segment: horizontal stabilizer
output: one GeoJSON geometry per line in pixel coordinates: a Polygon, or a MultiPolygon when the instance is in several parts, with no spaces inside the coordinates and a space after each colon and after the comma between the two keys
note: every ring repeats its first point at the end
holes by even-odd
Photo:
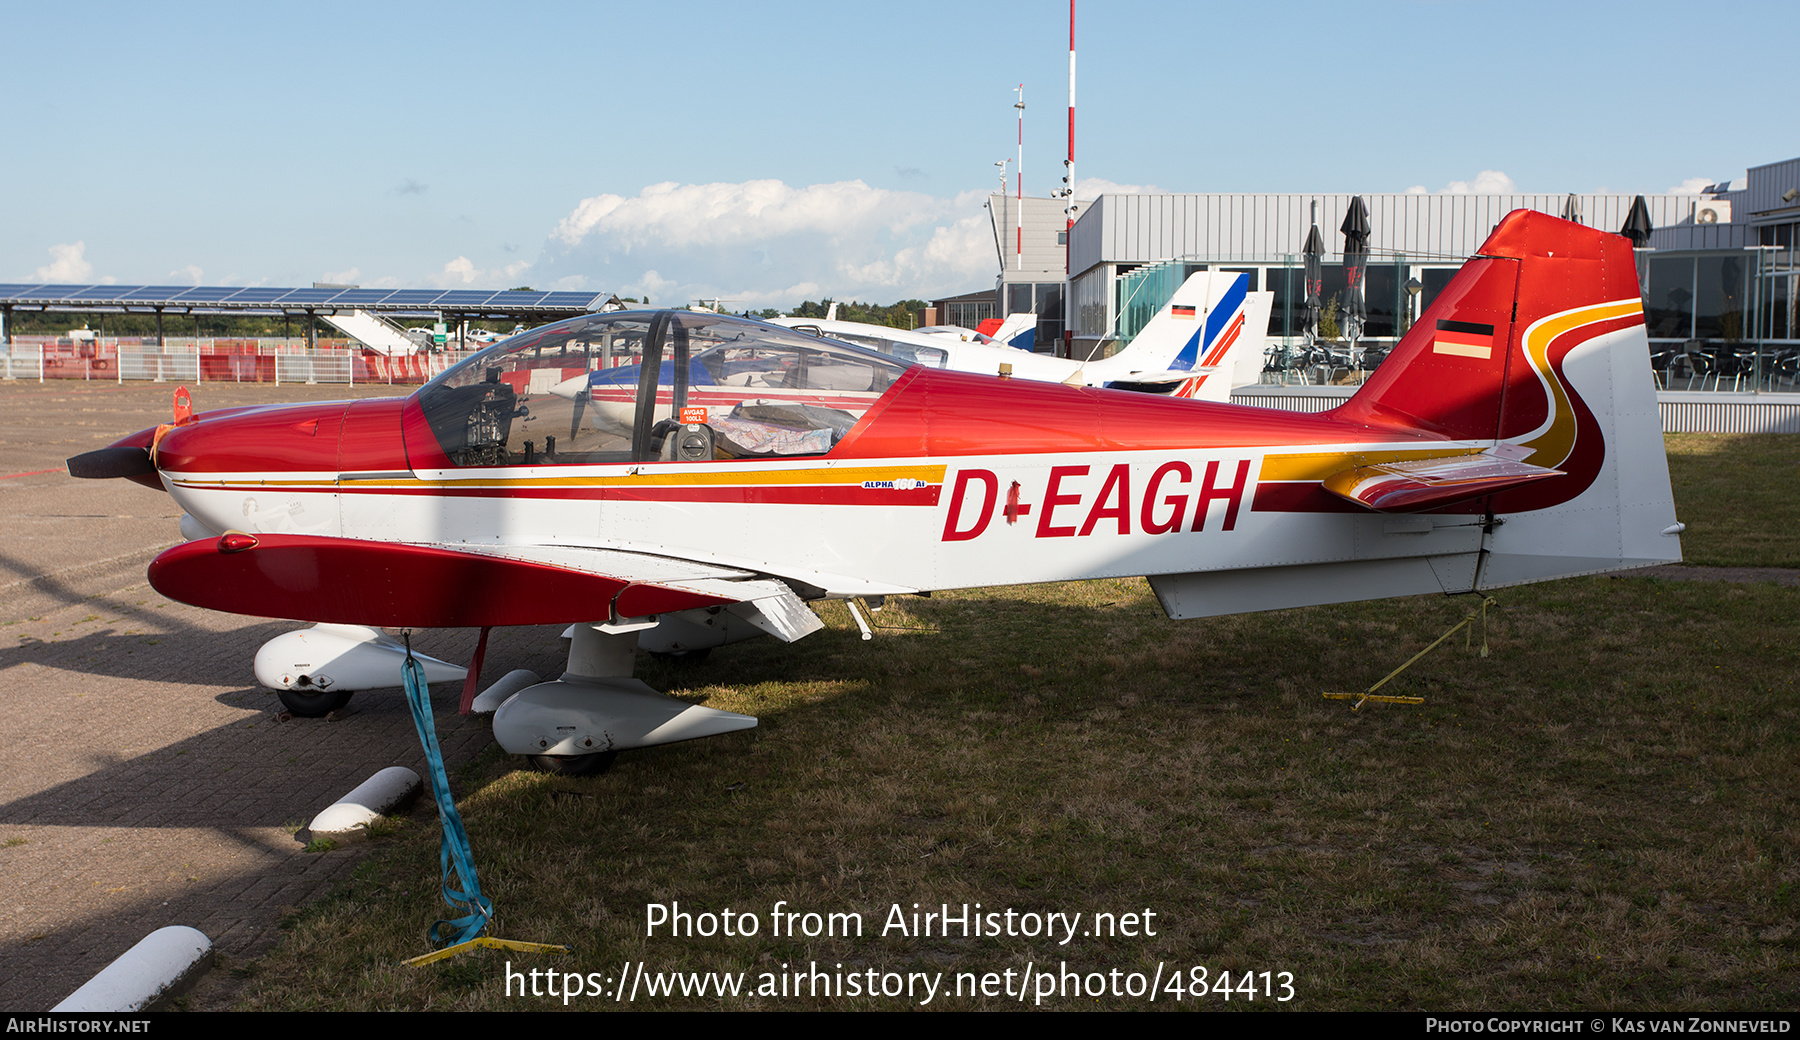
{"type": "Polygon", "coordinates": [[[1447,506],[1565,474],[1561,471],[1532,465],[1485,453],[1379,463],[1356,467],[1333,474],[1322,483],[1326,490],[1344,499],[1379,512],[1412,512],[1447,506]]]}
{"type": "MultiPolygon", "coordinates": [[[[1114,383],[1123,382],[1135,384],[1152,384],[1179,383],[1196,376],[1196,370],[1166,370],[1146,372],[1129,372],[1115,379],[1114,383]]],[[[1197,371],[1211,371],[1211,368],[1197,371]]]]}

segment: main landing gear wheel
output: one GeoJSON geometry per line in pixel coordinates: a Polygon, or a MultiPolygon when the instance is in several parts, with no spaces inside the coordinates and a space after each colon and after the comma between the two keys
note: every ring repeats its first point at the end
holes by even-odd
{"type": "Polygon", "coordinates": [[[555,775],[575,777],[594,776],[603,774],[609,770],[617,756],[617,751],[579,755],[533,755],[528,757],[538,770],[555,775]]]}
{"type": "Polygon", "coordinates": [[[321,717],[341,708],[351,699],[354,691],[315,690],[285,688],[275,691],[290,714],[299,717],[321,717]]]}

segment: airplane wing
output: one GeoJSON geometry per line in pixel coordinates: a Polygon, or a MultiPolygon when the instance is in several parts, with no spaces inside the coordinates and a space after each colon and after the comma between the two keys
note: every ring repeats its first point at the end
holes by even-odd
{"type": "Polygon", "coordinates": [[[150,584],[169,598],[214,610],[325,623],[407,628],[509,626],[636,618],[699,608],[722,607],[783,640],[795,640],[823,626],[786,583],[741,570],[640,553],[561,546],[487,546],[414,544],[300,535],[234,533],[185,543],[163,552],[149,567],[150,584]]]}

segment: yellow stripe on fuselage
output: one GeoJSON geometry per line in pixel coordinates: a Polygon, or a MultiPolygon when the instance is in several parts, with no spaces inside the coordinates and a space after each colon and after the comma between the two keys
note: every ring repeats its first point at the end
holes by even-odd
{"type": "Polygon", "coordinates": [[[426,480],[415,477],[388,477],[334,481],[253,479],[201,480],[191,477],[173,478],[179,486],[222,488],[281,488],[335,486],[365,488],[394,487],[509,487],[702,486],[735,485],[745,486],[850,484],[911,478],[926,484],[942,484],[947,467],[941,464],[879,467],[812,467],[804,469],[734,470],[705,472],[681,471],[609,475],[506,477],[475,473],[468,476],[426,480]]]}
{"type": "Polygon", "coordinates": [[[1265,456],[1259,476],[1260,481],[1321,481],[1335,473],[1348,469],[1375,464],[1433,458],[1443,458],[1480,453],[1484,448],[1463,446],[1416,449],[1352,452],[1344,451],[1309,453],[1273,454],[1265,456]]]}

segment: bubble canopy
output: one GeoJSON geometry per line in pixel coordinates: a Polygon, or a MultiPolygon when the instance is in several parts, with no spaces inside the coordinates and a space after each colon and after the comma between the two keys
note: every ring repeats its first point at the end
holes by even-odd
{"type": "Polygon", "coordinates": [[[415,399],[444,456],[456,467],[568,465],[808,456],[827,453],[908,367],[881,353],[744,318],[685,310],[601,313],[547,325],[509,338],[455,366],[421,388],[415,399]]]}

